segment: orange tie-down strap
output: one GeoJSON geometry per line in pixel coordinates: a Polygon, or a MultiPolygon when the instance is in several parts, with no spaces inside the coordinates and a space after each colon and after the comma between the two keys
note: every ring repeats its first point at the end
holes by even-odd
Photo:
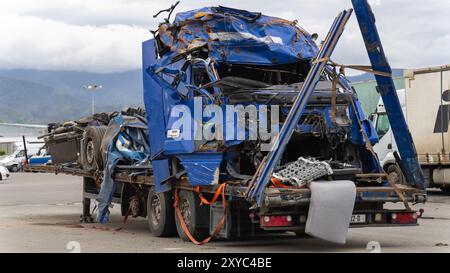
{"type": "Polygon", "coordinates": [[[275,188],[293,188],[284,184],[279,180],[276,178],[272,177],[271,179],[271,183],[270,187],[275,188]]]}
{"type": "Polygon", "coordinates": [[[209,202],[206,198],[205,199],[201,193],[201,189],[200,186],[195,187],[195,191],[200,199],[202,204],[211,205],[211,204],[216,202],[219,196],[224,190],[226,183],[222,183],[218,188],[215,193],[213,199],[210,201],[209,202]]]}
{"type": "Polygon", "coordinates": [[[179,196],[178,189],[175,189],[175,198],[174,207],[182,228],[185,233],[191,241],[193,243],[196,245],[202,245],[207,243],[220,232],[223,227],[225,223],[226,216],[228,211],[227,201],[225,196],[225,192],[226,182],[220,185],[211,201],[206,200],[200,193],[200,188],[196,187],[195,191],[197,192],[203,204],[209,205],[215,202],[218,198],[221,193],[222,197],[222,206],[224,209],[224,213],[218,224],[215,228],[213,234],[200,242],[195,239],[190,232],[184,220],[180,209],[179,208],[179,196]]]}

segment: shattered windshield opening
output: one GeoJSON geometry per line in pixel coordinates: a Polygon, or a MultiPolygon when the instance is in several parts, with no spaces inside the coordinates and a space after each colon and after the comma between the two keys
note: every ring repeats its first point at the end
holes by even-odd
{"type": "Polygon", "coordinates": [[[271,85],[287,85],[304,81],[310,69],[310,64],[309,60],[303,60],[295,63],[269,66],[244,65],[240,64],[232,65],[222,65],[217,68],[218,72],[221,78],[228,77],[243,77],[247,79],[264,83],[271,85]]]}

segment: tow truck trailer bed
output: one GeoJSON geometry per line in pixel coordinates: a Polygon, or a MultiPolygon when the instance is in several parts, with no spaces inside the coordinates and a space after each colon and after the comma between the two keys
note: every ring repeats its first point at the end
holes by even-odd
{"type": "MultiPolygon", "coordinates": [[[[311,192],[308,188],[268,188],[266,194],[266,203],[269,207],[306,205],[309,204],[311,192]]],[[[383,186],[370,186],[368,187],[357,187],[357,202],[401,202],[395,192],[394,188],[383,186]]],[[[83,170],[76,167],[72,167],[48,165],[34,165],[25,167],[25,172],[34,172],[59,174],[59,173],[90,178],[96,180],[102,180],[102,174],[83,170]]],[[[115,173],[115,181],[122,183],[126,183],[149,186],[154,186],[154,180],[150,169],[146,175],[130,172],[131,168],[121,168],[119,167],[115,173]]],[[[425,198],[423,191],[413,187],[402,185],[397,185],[405,197],[408,202],[418,202],[420,198],[425,198]]],[[[226,188],[226,195],[232,193],[233,197],[244,198],[247,187],[236,185],[226,188]]],[[[180,183],[175,184],[174,187],[186,190],[195,190],[185,178],[181,178],[180,183]]],[[[201,191],[207,193],[215,193],[218,186],[202,186],[201,191]]]]}

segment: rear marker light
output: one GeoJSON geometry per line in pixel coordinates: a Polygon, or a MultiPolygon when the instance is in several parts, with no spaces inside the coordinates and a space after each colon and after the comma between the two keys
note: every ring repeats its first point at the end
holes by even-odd
{"type": "Polygon", "coordinates": [[[380,213],[376,213],[375,216],[375,221],[378,222],[382,222],[382,214],[380,213]]]}
{"type": "Polygon", "coordinates": [[[293,221],[292,216],[284,216],[278,215],[275,215],[271,216],[264,216],[262,219],[261,223],[260,223],[262,227],[288,227],[293,225],[293,221]]]}
{"type": "Polygon", "coordinates": [[[413,224],[417,223],[418,216],[416,212],[410,213],[412,212],[408,212],[404,213],[392,213],[391,215],[392,221],[392,223],[397,224],[413,224]]]}

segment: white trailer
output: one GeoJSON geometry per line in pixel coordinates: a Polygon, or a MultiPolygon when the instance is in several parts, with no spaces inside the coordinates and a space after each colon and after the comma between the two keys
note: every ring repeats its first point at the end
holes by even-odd
{"type": "MultiPolygon", "coordinates": [[[[419,161],[430,187],[438,187],[446,192],[450,192],[450,136],[449,132],[450,114],[450,64],[445,66],[433,67],[410,70],[405,70],[405,90],[398,90],[398,93],[406,119],[416,147],[419,161]]],[[[404,179],[401,174],[401,170],[396,163],[394,153],[397,149],[384,108],[383,102],[380,100],[376,112],[372,115],[372,119],[376,126],[377,131],[380,137],[380,142],[374,147],[379,157],[383,167],[388,173],[402,183],[404,179]]]]}

